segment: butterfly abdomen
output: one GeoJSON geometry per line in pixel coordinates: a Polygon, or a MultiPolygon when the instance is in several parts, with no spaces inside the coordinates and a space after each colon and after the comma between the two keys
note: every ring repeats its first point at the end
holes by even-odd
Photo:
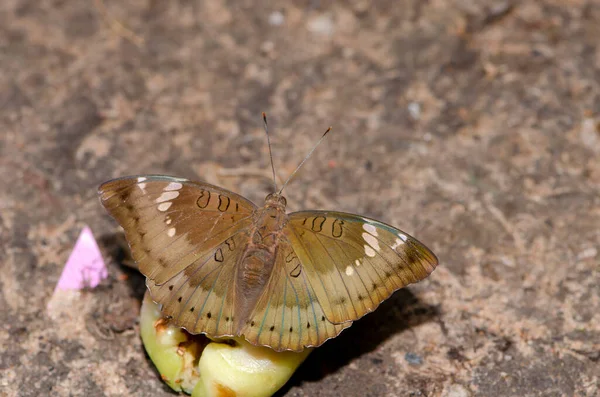
{"type": "Polygon", "coordinates": [[[272,260],[272,256],[269,252],[259,251],[252,252],[249,252],[243,259],[239,271],[238,281],[248,290],[262,289],[268,280],[273,266],[274,261],[272,260]]]}
{"type": "Polygon", "coordinates": [[[264,290],[267,286],[272,275],[282,230],[286,220],[285,210],[281,207],[271,207],[266,206],[255,212],[255,224],[250,233],[250,242],[241,258],[236,275],[236,313],[241,313],[238,317],[237,329],[240,330],[251,322],[249,318],[264,290]]]}
{"type": "Polygon", "coordinates": [[[237,328],[238,330],[244,327],[249,320],[248,319],[257,301],[268,283],[273,268],[274,260],[272,253],[265,249],[254,247],[247,250],[242,259],[238,269],[236,287],[236,313],[239,313],[237,328]]]}

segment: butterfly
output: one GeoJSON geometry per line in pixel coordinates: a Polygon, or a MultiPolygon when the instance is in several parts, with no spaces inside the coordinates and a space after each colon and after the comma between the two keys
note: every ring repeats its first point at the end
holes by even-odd
{"type": "Polygon", "coordinates": [[[349,213],[315,210],[286,213],[286,198],[277,189],[267,196],[262,207],[233,192],[207,183],[160,175],[143,175],[117,178],[99,186],[101,203],[123,228],[135,261],[146,278],[146,284],[153,300],[161,305],[163,314],[174,324],[193,334],[203,333],[212,338],[243,336],[250,344],[267,346],[277,351],[299,351],[309,347],[316,347],[339,334],[356,320],[375,309],[396,290],[426,278],[438,264],[436,256],[424,245],[403,231],[373,219],[349,213]]]}

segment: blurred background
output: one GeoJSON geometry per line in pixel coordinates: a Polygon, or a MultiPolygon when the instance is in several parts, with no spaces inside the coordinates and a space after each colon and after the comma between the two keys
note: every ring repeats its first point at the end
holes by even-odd
{"type": "Polygon", "coordinates": [[[441,265],[427,280],[398,292],[382,306],[312,354],[279,395],[294,396],[593,396],[600,392],[600,60],[600,0],[477,1],[451,0],[345,1],[224,1],[4,0],[0,5],[0,323],[0,395],[171,395],[142,350],[137,320],[144,279],[121,264],[125,252],[116,235],[118,228],[101,207],[95,190],[102,181],[129,174],[161,173],[215,183],[260,203],[271,190],[270,165],[260,112],[268,113],[275,166],[281,183],[329,126],[334,128],[286,191],[290,210],[331,209],[362,214],[396,226],[416,236],[438,255],[441,265]],[[81,295],[77,305],[57,320],[45,309],[73,245],[84,224],[92,227],[108,266],[108,277],[100,286],[81,295]]]}

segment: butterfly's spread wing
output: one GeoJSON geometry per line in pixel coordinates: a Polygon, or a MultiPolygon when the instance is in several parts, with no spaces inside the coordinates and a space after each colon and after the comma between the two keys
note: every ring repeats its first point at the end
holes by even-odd
{"type": "Polygon", "coordinates": [[[211,336],[232,335],[233,300],[231,296],[234,286],[234,271],[248,241],[247,230],[251,223],[251,217],[255,207],[253,203],[238,195],[212,185],[164,176],[146,175],[120,178],[105,183],[98,188],[102,204],[124,229],[134,259],[145,276],[153,299],[163,305],[163,313],[173,317],[176,324],[194,332],[209,332],[211,336]]]}
{"type": "Polygon", "coordinates": [[[327,320],[337,324],[355,320],[374,310],[380,303],[398,289],[427,277],[438,264],[437,258],[428,248],[414,238],[397,229],[378,221],[350,214],[330,211],[304,211],[290,214],[284,233],[288,238],[301,265],[301,276],[307,280],[327,320]]]}
{"type": "Polygon", "coordinates": [[[350,326],[351,322],[343,324],[334,324],[328,320],[320,303],[310,283],[307,273],[302,271],[302,266],[289,241],[285,237],[279,244],[273,272],[266,287],[258,300],[254,310],[241,332],[248,341],[256,345],[266,345],[277,351],[289,350],[300,351],[306,347],[319,346],[327,340],[336,336],[344,329],[350,326]]]}

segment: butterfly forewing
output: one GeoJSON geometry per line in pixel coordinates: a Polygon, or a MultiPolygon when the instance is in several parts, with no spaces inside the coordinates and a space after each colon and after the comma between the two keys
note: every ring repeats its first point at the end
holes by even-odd
{"type": "Polygon", "coordinates": [[[278,351],[287,350],[300,351],[306,347],[319,346],[327,340],[336,336],[344,329],[350,326],[351,322],[343,324],[334,324],[328,321],[313,289],[291,244],[286,238],[279,243],[275,265],[269,282],[260,297],[253,312],[249,317],[242,332],[248,341],[254,344],[268,346],[278,351]]]}
{"type": "Polygon", "coordinates": [[[416,239],[401,231],[378,221],[350,214],[328,211],[304,211],[290,214],[285,233],[302,265],[302,270],[306,275],[327,319],[337,324],[355,320],[372,311],[383,301],[398,289],[427,277],[437,265],[438,261],[434,254],[416,239]]]}

